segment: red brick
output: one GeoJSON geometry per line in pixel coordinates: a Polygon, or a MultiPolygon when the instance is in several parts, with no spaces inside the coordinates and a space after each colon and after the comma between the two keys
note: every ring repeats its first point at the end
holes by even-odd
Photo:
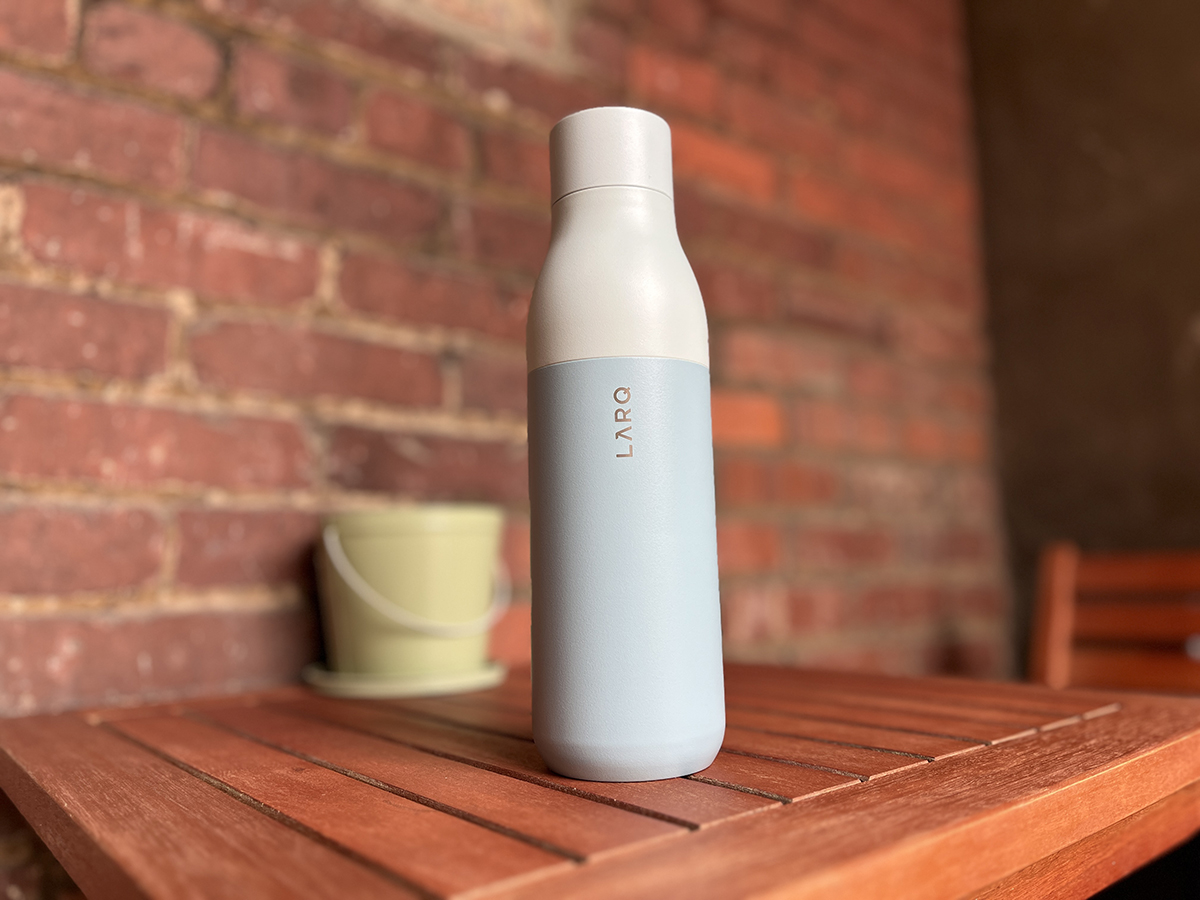
{"type": "Polygon", "coordinates": [[[777,100],[758,88],[740,81],[728,84],[724,92],[723,109],[724,116],[736,132],[774,151],[812,163],[830,165],[836,163],[841,155],[843,138],[832,124],[791,104],[777,100]]]}
{"type": "Polygon", "coordinates": [[[712,394],[712,407],[714,444],[719,447],[781,447],[784,439],[784,426],[783,415],[777,399],[770,394],[744,391],[714,390],[712,394]]]}
{"type": "Polygon", "coordinates": [[[766,460],[750,458],[729,458],[722,456],[717,460],[716,473],[717,498],[720,505],[781,505],[793,508],[818,505],[835,499],[839,491],[839,478],[833,470],[798,462],[766,460]]]}
{"type": "Polygon", "coordinates": [[[170,94],[191,100],[199,100],[209,97],[216,85],[223,66],[220,51],[208,36],[185,24],[115,2],[106,2],[89,9],[85,20],[81,49],[84,63],[91,71],[141,87],[170,94]]]}
{"type": "Polygon", "coordinates": [[[61,59],[69,53],[73,41],[75,17],[72,11],[76,5],[70,0],[10,0],[0,5],[0,49],[15,51],[19,53],[61,59]]]}
{"type": "Polygon", "coordinates": [[[65,190],[40,183],[25,185],[26,208],[23,225],[23,239],[34,257],[46,263],[76,268],[86,273],[146,287],[191,289],[203,296],[240,303],[268,306],[288,306],[312,294],[317,283],[318,265],[315,245],[255,230],[233,219],[164,209],[114,195],[65,190]]]}
{"type": "Polygon", "coordinates": [[[510,516],[506,520],[502,539],[501,556],[513,586],[517,589],[527,589],[531,582],[531,564],[530,549],[531,545],[530,524],[528,519],[510,516]]]}
{"type": "Polygon", "coordinates": [[[777,181],[777,171],[771,158],[765,154],[711,133],[677,122],[672,125],[672,139],[675,170],[678,176],[698,179],[741,194],[762,202],[774,200],[777,181]]]}
{"type": "Polygon", "coordinates": [[[691,46],[696,46],[702,43],[708,31],[709,13],[702,0],[649,0],[648,17],[658,28],[661,34],[671,40],[691,46]]]}
{"type": "Polygon", "coordinates": [[[876,359],[859,359],[849,362],[847,384],[852,395],[859,400],[884,403],[894,403],[901,397],[902,374],[897,364],[890,360],[876,359]]]}
{"type": "Polygon", "coordinates": [[[468,259],[497,266],[521,270],[528,274],[535,274],[540,270],[548,248],[550,231],[548,218],[513,212],[495,207],[476,205],[470,211],[466,226],[459,232],[459,249],[468,259]]]}
{"type": "Polygon", "coordinates": [[[718,521],[717,534],[719,569],[722,575],[771,572],[779,569],[782,558],[782,543],[778,526],[770,523],[730,520],[723,517],[718,521]]]}
{"type": "Polygon", "coordinates": [[[591,17],[586,17],[577,22],[572,39],[573,47],[578,55],[590,63],[590,68],[594,74],[611,82],[623,81],[626,69],[627,41],[625,34],[621,29],[591,17]]]}
{"type": "Polygon", "coordinates": [[[550,201],[550,164],[548,140],[544,138],[533,139],[506,132],[486,131],[481,137],[482,167],[485,177],[505,185],[531,192],[548,206],[550,201]]]}
{"type": "Polygon", "coordinates": [[[189,352],[198,376],[204,382],[227,390],[250,389],[297,397],[341,396],[409,406],[438,406],[442,400],[441,377],[437,360],[432,356],[295,327],[266,324],[226,322],[199,329],[189,340],[189,352]]]}
{"type": "Polygon", "coordinates": [[[0,509],[0,594],[47,594],[132,588],[145,585],[158,575],[163,545],[163,527],[155,515],[143,510],[82,510],[43,506],[39,508],[0,509]]]}
{"type": "Polygon", "coordinates": [[[949,430],[937,419],[919,414],[910,416],[904,426],[904,445],[907,452],[916,458],[930,460],[943,460],[951,455],[950,438],[949,430]]]}
{"type": "Polygon", "coordinates": [[[360,3],[348,3],[341,0],[287,0],[286,4],[275,0],[203,0],[206,11],[234,22],[249,24],[291,37],[298,33],[343,44],[393,63],[430,74],[439,68],[441,45],[435,35],[405,25],[394,17],[382,17],[360,3]]]}
{"type": "Polygon", "coordinates": [[[719,96],[720,78],[716,68],[707,62],[645,45],[636,45],[630,49],[627,58],[627,82],[633,93],[653,103],[681,109],[703,117],[715,113],[719,96]]]}
{"type": "Polygon", "coordinates": [[[716,5],[720,12],[735,18],[771,29],[785,28],[790,24],[791,14],[789,0],[718,0],[716,5]]]}
{"type": "Polygon", "coordinates": [[[472,56],[463,62],[463,74],[469,86],[480,93],[498,91],[516,106],[531,109],[554,121],[576,111],[597,106],[611,105],[620,98],[610,91],[579,81],[568,80],[534,68],[515,63],[500,63],[472,56]]]}
{"type": "Polygon", "coordinates": [[[20,164],[34,163],[165,188],[175,187],[180,181],[184,131],[179,119],[135,105],[63,89],[45,80],[24,77],[12,72],[0,71],[0,96],[4,96],[4,109],[0,117],[0,155],[20,164]]]}
{"type": "Polygon", "coordinates": [[[311,555],[319,530],[318,517],[311,513],[281,510],[257,511],[223,510],[186,510],[179,513],[180,555],[175,580],[182,586],[201,587],[223,584],[308,584],[311,566],[311,555]]]}
{"type": "Polygon", "coordinates": [[[945,363],[979,364],[984,360],[985,350],[979,330],[980,324],[975,316],[942,317],[938,320],[931,316],[909,312],[896,317],[897,326],[896,331],[897,343],[903,350],[928,360],[945,363]]]}
{"type": "Polygon", "coordinates": [[[815,632],[831,632],[855,624],[852,620],[851,601],[844,590],[832,585],[812,585],[789,591],[788,602],[790,627],[793,632],[799,634],[811,634],[815,632]]]}
{"type": "Polygon", "coordinates": [[[199,188],[236,197],[319,227],[336,227],[373,233],[387,239],[402,242],[428,238],[441,217],[441,201],[428,191],[370,172],[348,169],[309,155],[272,149],[240,136],[207,130],[200,135],[193,176],[199,188]]]}
{"type": "Polygon", "coordinates": [[[738,646],[752,645],[756,643],[779,641],[791,636],[791,628],[788,595],[787,590],[782,584],[740,585],[722,592],[722,631],[726,642],[738,646]]]}
{"type": "Polygon", "coordinates": [[[350,489],[390,492],[421,500],[482,501],[521,504],[528,503],[526,452],[524,446],[495,442],[480,442],[398,433],[384,433],[344,427],[333,434],[329,454],[329,476],[334,483],[350,489]]]}
{"type": "Polygon", "coordinates": [[[877,564],[888,561],[894,554],[894,542],[888,533],[876,529],[825,526],[821,527],[806,527],[799,530],[794,545],[797,561],[801,564],[838,567],[868,564],[877,564]]]}
{"type": "Polygon", "coordinates": [[[45,399],[17,394],[0,400],[0,471],[10,476],[89,481],[110,485],[140,485],[163,483],[207,485],[232,489],[301,487],[309,484],[309,455],[299,430],[291,423],[251,418],[195,414],[151,407],[45,399]]]}
{"type": "Polygon", "coordinates": [[[931,472],[927,467],[910,465],[894,461],[880,461],[869,464],[856,466],[845,474],[849,504],[864,511],[910,515],[925,514],[945,503],[947,492],[943,486],[939,473],[931,472]]]}
{"type": "Polygon", "coordinates": [[[731,69],[740,74],[762,80],[771,72],[777,58],[783,54],[781,48],[756,29],[748,27],[734,20],[722,19],[713,25],[710,54],[713,61],[731,69]]]}
{"type": "Polygon", "coordinates": [[[716,338],[713,356],[714,374],[722,382],[829,393],[840,389],[843,381],[842,362],[829,350],[785,332],[769,332],[755,329],[737,328],[720,331],[716,338]]]}
{"type": "Polygon", "coordinates": [[[163,702],[168,699],[260,689],[297,681],[302,667],[317,655],[313,618],[306,605],[283,609],[152,615],[139,611],[125,615],[102,612],[97,614],[35,617],[13,616],[0,619],[0,657],[6,661],[6,676],[0,683],[0,715],[16,715],[138,702],[163,702]]]}
{"type": "Polygon", "coordinates": [[[865,589],[859,596],[856,605],[856,620],[863,625],[904,623],[929,621],[937,612],[938,602],[938,592],[927,586],[901,585],[865,589]]]}
{"type": "Polygon", "coordinates": [[[744,270],[710,262],[696,261],[694,268],[708,314],[712,318],[744,318],[759,321],[770,321],[777,312],[779,288],[773,279],[744,270]]]}
{"type": "Polygon", "coordinates": [[[283,124],[334,134],[341,132],[350,125],[356,92],[350,82],[324,69],[294,61],[255,45],[241,44],[237,47],[233,65],[232,84],[237,111],[242,115],[257,117],[283,124]]]}
{"type": "Polygon", "coordinates": [[[526,602],[514,602],[490,631],[488,642],[487,658],[513,668],[529,668],[531,657],[531,605],[526,602]]]}
{"type": "Polygon", "coordinates": [[[408,96],[387,92],[376,92],[368,102],[365,114],[366,136],[371,144],[381,149],[403,155],[430,165],[458,172],[466,171],[471,166],[471,144],[469,132],[459,121],[441,110],[408,96]]]}
{"type": "Polygon", "coordinates": [[[340,277],[341,298],[347,306],[388,320],[474,330],[510,340],[520,341],[524,339],[527,305],[503,296],[492,281],[437,271],[386,258],[355,254],[343,258],[340,277]]]}
{"type": "Polygon", "coordinates": [[[777,54],[774,58],[770,78],[771,84],[788,97],[806,104],[824,109],[828,109],[829,101],[828,96],[836,79],[832,77],[821,61],[810,55],[795,52],[794,46],[789,46],[790,52],[777,54]]]}
{"type": "Polygon", "coordinates": [[[527,372],[524,358],[473,353],[462,360],[462,379],[463,403],[467,408],[482,409],[494,412],[510,412],[524,416],[526,412],[526,394],[527,372]]]}
{"type": "Polygon", "coordinates": [[[985,584],[975,586],[941,589],[939,605],[943,613],[951,615],[980,615],[999,618],[1007,612],[1009,603],[1003,592],[994,585],[985,584]]]}
{"type": "Polygon", "coordinates": [[[928,206],[933,206],[967,223],[972,212],[972,191],[969,183],[962,179],[947,176],[932,164],[918,159],[898,148],[885,146],[879,142],[865,139],[846,140],[843,158],[846,172],[860,182],[928,206]]]}
{"type": "Polygon", "coordinates": [[[885,454],[895,451],[900,443],[899,426],[891,412],[885,410],[853,409],[836,402],[821,400],[799,400],[793,407],[793,429],[798,444],[830,450],[851,450],[874,454],[885,454]]]}
{"type": "Polygon", "coordinates": [[[161,310],[0,283],[0,367],[5,366],[97,374],[129,378],[144,378],[163,370],[166,363],[168,316],[161,310]]]}
{"type": "Polygon", "coordinates": [[[833,244],[827,234],[762,211],[733,206],[697,192],[677,182],[675,192],[677,222],[681,236],[686,240],[694,238],[718,241],[757,255],[768,255],[791,266],[829,267],[836,261],[833,244]]]}
{"type": "Polygon", "coordinates": [[[952,526],[923,534],[918,532],[912,535],[912,555],[921,560],[939,565],[989,562],[996,559],[996,547],[992,534],[976,527],[952,526]]]}
{"type": "Polygon", "coordinates": [[[783,292],[781,306],[786,320],[842,336],[853,338],[875,345],[886,345],[891,338],[892,328],[888,313],[859,297],[835,291],[822,284],[806,281],[799,281],[787,286],[783,292]]]}

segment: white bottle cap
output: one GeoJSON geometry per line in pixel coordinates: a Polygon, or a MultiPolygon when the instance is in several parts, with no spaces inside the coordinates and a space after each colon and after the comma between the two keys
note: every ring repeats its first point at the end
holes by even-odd
{"type": "Polygon", "coordinates": [[[644,110],[627,107],[599,107],[576,112],[560,120],[550,133],[552,203],[569,193],[591,187],[624,185],[651,188],[673,198],[671,142],[669,125],[661,117],[644,110]]]}

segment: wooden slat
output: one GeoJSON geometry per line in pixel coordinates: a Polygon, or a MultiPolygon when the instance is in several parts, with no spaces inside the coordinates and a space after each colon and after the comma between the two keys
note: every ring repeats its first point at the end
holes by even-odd
{"type": "Polygon", "coordinates": [[[603,801],[613,802],[635,810],[649,813],[692,827],[702,827],[777,805],[771,799],[685,779],[629,784],[582,782],[555,775],[546,767],[530,741],[449,725],[441,725],[409,715],[398,709],[364,703],[342,703],[316,698],[290,705],[298,712],[318,717],[432,752],[446,754],[461,760],[493,768],[508,775],[603,801]]]}
{"type": "Polygon", "coordinates": [[[851,785],[862,784],[859,778],[771,760],[720,752],[711,767],[691,777],[761,791],[775,797],[797,800],[851,785]]]}
{"type": "Polygon", "coordinates": [[[323,722],[291,716],[270,708],[238,708],[208,711],[205,718],[280,748],[368,777],[522,835],[580,859],[626,845],[684,832],[679,826],[513,778],[323,722]]]}
{"type": "Polygon", "coordinates": [[[1200,702],[1133,700],[1120,712],[967,754],[752,816],[657,847],[653,854],[636,850],[578,870],[569,881],[559,876],[491,896],[511,900],[570,896],[576,900],[618,896],[626,900],[672,896],[699,898],[774,896],[797,898],[887,897],[891,900],[953,900],[1013,873],[1163,799],[1200,778],[1200,702]]]}
{"type": "Polygon", "coordinates": [[[1018,723],[1010,726],[976,721],[953,716],[911,713],[856,707],[840,703],[825,703],[794,699],[771,698],[758,707],[749,705],[753,702],[749,697],[744,702],[740,708],[770,712],[784,712],[808,717],[815,720],[857,724],[951,737],[988,744],[1009,740],[1032,734],[1036,728],[1018,723]]]}
{"type": "Polygon", "coordinates": [[[1076,585],[1080,592],[1103,591],[1177,591],[1200,590],[1200,552],[1165,552],[1164,553],[1086,554],[1080,558],[1076,585]]]}
{"type": "Polygon", "coordinates": [[[1200,661],[1193,660],[1181,652],[1157,651],[1137,648],[1078,646],[1074,650],[1072,662],[1072,679],[1079,683],[1114,688],[1169,692],[1194,693],[1200,692],[1200,661]]]}
{"type": "Polygon", "coordinates": [[[1200,635],[1200,602],[1185,603],[1178,600],[1107,600],[1080,602],[1075,609],[1075,640],[1109,640],[1155,642],[1174,642],[1182,645],[1191,635],[1200,635]]]}
{"type": "Polygon", "coordinates": [[[507,735],[526,740],[533,740],[531,720],[529,712],[484,701],[457,703],[436,698],[395,701],[384,701],[383,705],[388,706],[437,721],[449,722],[484,731],[507,735]]]}
{"type": "Polygon", "coordinates": [[[726,730],[723,748],[728,751],[747,754],[821,768],[865,778],[872,778],[915,766],[927,764],[928,760],[910,755],[848,746],[840,744],[776,734],[730,726],[726,730]]]}
{"type": "Polygon", "coordinates": [[[87,896],[96,900],[127,900],[138,897],[279,898],[413,898],[425,896],[270,818],[126,740],[72,716],[0,722],[0,786],[10,796],[87,896]]]}
{"type": "Polygon", "coordinates": [[[1070,649],[1073,630],[1074,602],[1082,565],[1078,547],[1068,542],[1059,542],[1047,546],[1041,556],[1038,573],[1037,596],[1030,647],[1029,676],[1032,681],[1054,688],[1066,687],[1070,679],[1070,649]]]}
{"type": "Polygon", "coordinates": [[[1194,782],[1189,786],[1142,810],[1053,854],[972,896],[978,900],[1032,900],[1052,897],[1056,900],[1085,900],[1195,835],[1200,828],[1200,782],[1194,782]]]}
{"type": "Polygon", "coordinates": [[[786,735],[838,742],[869,748],[881,749],[911,753],[931,759],[940,759],[983,746],[981,743],[869,726],[820,721],[779,713],[761,712],[732,707],[727,712],[727,725],[786,735]]]}
{"type": "Polygon", "coordinates": [[[128,720],[111,725],[132,738],[219,781],[428,892],[440,897],[559,867],[572,868],[562,856],[366,784],[263,745],[235,737],[230,733],[179,717],[128,720]]]}

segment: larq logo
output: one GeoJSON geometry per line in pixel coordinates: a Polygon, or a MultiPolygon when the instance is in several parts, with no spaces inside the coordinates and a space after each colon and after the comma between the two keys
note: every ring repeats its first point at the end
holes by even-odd
{"type": "Polygon", "coordinates": [[[627,387],[618,387],[613,394],[613,399],[619,405],[614,414],[614,422],[620,425],[625,423],[625,427],[617,429],[614,439],[619,441],[623,439],[628,441],[627,452],[616,452],[617,458],[632,458],[634,454],[632,431],[632,424],[626,424],[632,422],[631,389],[627,387]]]}

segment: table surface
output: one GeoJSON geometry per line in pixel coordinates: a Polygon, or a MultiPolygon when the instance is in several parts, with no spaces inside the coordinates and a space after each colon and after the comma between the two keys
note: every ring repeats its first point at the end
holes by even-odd
{"type": "Polygon", "coordinates": [[[153,707],[117,709],[0,722],[0,783],[89,897],[390,898],[470,896],[515,898],[608,897],[1087,897],[1200,828],[1200,701],[944,679],[904,679],[749,666],[727,667],[728,728],[723,750],[710,768],[691,777],[635,784],[591,783],[556,776],[545,768],[531,742],[528,673],[516,672],[496,690],[450,697],[384,701],[330,700],[298,688],[153,707]]]}

